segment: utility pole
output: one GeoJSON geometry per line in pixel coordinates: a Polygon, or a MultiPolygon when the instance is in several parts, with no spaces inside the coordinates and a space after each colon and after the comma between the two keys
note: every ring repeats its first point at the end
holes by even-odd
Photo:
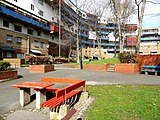
{"type": "Polygon", "coordinates": [[[58,49],[59,53],[59,58],[61,55],[61,0],[59,0],[59,51],[58,49]]]}

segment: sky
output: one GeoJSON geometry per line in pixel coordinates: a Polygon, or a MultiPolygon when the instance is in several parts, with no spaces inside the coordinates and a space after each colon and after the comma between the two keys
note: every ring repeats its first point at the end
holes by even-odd
{"type": "MultiPolygon", "coordinates": [[[[160,27],[160,4],[147,3],[146,5],[145,14],[143,21],[143,28],[159,27],[160,27]]],[[[156,0],[159,2],[160,2],[160,0],[156,0]]]]}

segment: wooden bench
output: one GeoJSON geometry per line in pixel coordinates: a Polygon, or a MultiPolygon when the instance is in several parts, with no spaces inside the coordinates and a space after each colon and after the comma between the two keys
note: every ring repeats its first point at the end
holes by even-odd
{"type": "Polygon", "coordinates": [[[146,75],[148,75],[148,73],[155,73],[156,77],[157,75],[160,71],[160,66],[144,66],[142,67],[145,69],[141,70],[141,72],[145,72],[146,75]]]}

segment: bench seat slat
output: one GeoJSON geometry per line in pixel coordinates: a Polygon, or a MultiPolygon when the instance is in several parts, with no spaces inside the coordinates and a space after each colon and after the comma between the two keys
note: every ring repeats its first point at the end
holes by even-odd
{"type": "Polygon", "coordinates": [[[154,69],[160,69],[160,66],[143,66],[143,68],[154,69]]]}
{"type": "Polygon", "coordinates": [[[141,70],[141,72],[160,72],[160,70],[141,70]]]}
{"type": "Polygon", "coordinates": [[[41,104],[41,106],[46,107],[53,108],[63,103],[63,101],[68,99],[73,96],[83,91],[79,90],[75,90],[66,94],[66,98],[65,100],[64,96],[61,96],[57,98],[58,97],[55,97],[41,104]]]}

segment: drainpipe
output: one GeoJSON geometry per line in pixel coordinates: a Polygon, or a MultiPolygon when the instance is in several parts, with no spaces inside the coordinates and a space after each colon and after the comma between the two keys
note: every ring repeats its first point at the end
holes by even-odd
{"type": "Polygon", "coordinates": [[[27,36],[27,55],[31,54],[30,53],[30,38],[28,34],[27,36]]]}

